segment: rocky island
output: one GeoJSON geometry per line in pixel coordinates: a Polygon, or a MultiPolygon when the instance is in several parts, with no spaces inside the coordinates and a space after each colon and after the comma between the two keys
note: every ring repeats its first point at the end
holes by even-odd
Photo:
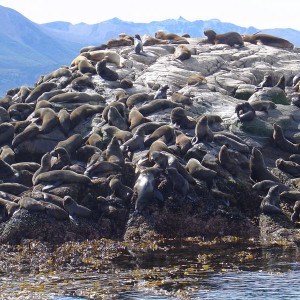
{"type": "Polygon", "coordinates": [[[300,110],[300,51],[288,43],[264,41],[257,42],[234,35],[227,45],[228,36],[215,35],[208,37],[178,36],[174,34],[157,33],[154,37],[137,35],[133,37],[123,34],[103,45],[83,47],[71,63],[41,77],[33,87],[24,86],[8,91],[6,96],[0,100],[1,133],[0,174],[0,240],[2,253],[8,253],[12,261],[18,255],[32,255],[33,248],[44,254],[32,262],[32,267],[46,257],[42,265],[47,270],[54,266],[65,262],[59,256],[77,255],[79,251],[93,253],[99,248],[103,249],[103,256],[118,255],[129,249],[131,253],[142,247],[152,249],[167,239],[192,239],[204,241],[230,236],[245,239],[254,239],[264,245],[279,244],[298,246],[300,237],[298,223],[300,208],[300,137],[299,132],[300,110]]]}

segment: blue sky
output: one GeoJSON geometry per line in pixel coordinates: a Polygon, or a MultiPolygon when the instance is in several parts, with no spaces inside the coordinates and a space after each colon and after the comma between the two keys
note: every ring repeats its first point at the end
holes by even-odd
{"type": "Polygon", "coordinates": [[[37,23],[43,23],[55,21],[67,21],[74,24],[82,22],[93,24],[117,17],[125,21],[140,22],[146,23],[152,21],[156,21],[168,19],[176,19],[181,16],[190,21],[199,20],[219,19],[224,22],[229,22],[241,26],[253,26],[260,29],[273,28],[291,28],[300,30],[300,0],[235,0],[185,0],[170,1],[158,0],[88,0],[84,1],[66,0],[0,0],[0,5],[12,8],[16,10],[31,20],[37,23]]]}

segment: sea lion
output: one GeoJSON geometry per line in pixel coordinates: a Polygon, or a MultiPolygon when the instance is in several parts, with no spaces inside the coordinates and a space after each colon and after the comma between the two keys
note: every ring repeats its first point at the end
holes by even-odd
{"type": "Polygon", "coordinates": [[[99,50],[104,50],[108,47],[107,46],[106,44],[101,44],[97,46],[87,46],[80,49],[80,53],[99,50]]]}
{"type": "Polygon", "coordinates": [[[41,121],[41,126],[39,132],[45,134],[49,133],[50,132],[59,124],[59,120],[57,115],[55,111],[53,109],[49,108],[41,108],[39,109],[34,111],[34,112],[32,115],[33,119],[37,117],[39,119],[34,122],[39,123],[37,122],[41,121]]]}
{"type": "Polygon", "coordinates": [[[71,123],[70,114],[67,110],[62,108],[63,109],[60,109],[57,115],[59,122],[61,130],[66,136],[68,135],[71,127],[71,123]]]}
{"type": "Polygon", "coordinates": [[[193,101],[190,97],[186,96],[181,93],[178,92],[174,92],[171,96],[171,100],[174,102],[179,103],[185,105],[192,105],[193,101]]]}
{"type": "Polygon", "coordinates": [[[128,117],[127,116],[127,109],[124,103],[116,101],[109,103],[104,109],[102,113],[102,117],[107,123],[108,121],[108,114],[109,110],[111,107],[115,107],[118,111],[120,115],[124,118],[128,117]]]}
{"type": "Polygon", "coordinates": [[[139,131],[137,135],[137,133],[134,134],[132,138],[123,143],[120,147],[120,148],[122,151],[123,152],[131,152],[131,153],[139,150],[141,151],[145,149],[144,140],[145,134],[141,131],[139,131]]]}
{"type": "Polygon", "coordinates": [[[67,67],[61,67],[46,75],[42,78],[42,82],[50,81],[51,80],[55,78],[68,77],[70,77],[72,74],[71,70],[67,67]]]}
{"type": "Polygon", "coordinates": [[[50,152],[48,152],[44,154],[41,159],[41,162],[40,166],[33,175],[32,180],[33,185],[35,185],[35,180],[38,175],[45,172],[49,171],[51,168],[51,156],[50,152]]]}
{"type": "Polygon", "coordinates": [[[56,95],[62,94],[66,93],[66,91],[59,89],[57,89],[52,91],[46,92],[45,92],[40,96],[39,96],[37,100],[35,109],[43,108],[48,107],[53,108],[52,104],[48,101],[48,100],[56,95]]]}
{"type": "Polygon", "coordinates": [[[19,208],[22,208],[27,210],[30,211],[40,212],[45,211],[45,207],[44,206],[41,202],[29,197],[22,197],[18,202],[19,208]]]}
{"type": "Polygon", "coordinates": [[[153,99],[155,100],[156,99],[167,99],[167,91],[169,88],[169,87],[166,83],[166,85],[161,86],[157,91],[155,94],[153,99]]]}
{"type": "Polygon", "coordinates": [[[207,82],[206,78],[203,75],[195,73],[191,75],[187,78],[187,84],[188,86],[192,86],[196,87],[197,86],[207,82]]]}
{"type": "Polygon", "coordinates": [[[72,197],[67,195],[68,196],[64,196],[64,203],[63,201],[64,208],[69,214],[70,216],[74,218],[74,217],[78,216],[87,218],[91,216],[92,212],[91,210],[86,207],[83,206],[78,204],[72,197]]]}
{"type": "Polygon", "coordinates": [[[127,46],[131,46],[133,43],[134,42],[130,39],[126,38],[123,38],[119,37],[121,38],[112,39],[108,40],[106,44],[107,44],[107,48],[109,49],[118,47],[127,46]]]}
{"type": "Polygon", "coordinates": [[[81,56],[83,56],[93,61],[97,61],[97,62],[101,61],[104,57],[108,57],[106,58],[108,62],[116,64],[116,65],[118,68],[122,68],[124,67],[126,63],[126,59],[125,59],[120,55],[116,52],[111,50],[99,50],[95,51],[85,52],[81,53],[81,56]]]}
{"type": "Polygon", "coordinates": [[[199,180],[204,181],[207,183],[208,187],[212,187],[213,185],[213,181],[217,174],[217,172],[208,168],[204,167],[198,160],[194,158],[190,158],[187,163],[185,167],[189,174],[195,178],[199,180]]]}
{"type": "Polygon", "coordinates": [[[141,171],[135,183],[133,188],[134,194],[133,198],[136,198],[135,203],[135,212],[141,214],[142,214],[151,201],[153,201],[156,199],[161,203],[165,202],[163,196],[159,190],[157,189],[159,181],[159,177],[163,171],[161,169],[154,167],[150,167],[152,168],[147,168],[141,171]]]}
{"type": "Polygon", "coordinates": [[[129,125],[130,123],[129,129],[131,130],[144,123],[151,122],[151,120],[145,117],[136,109],[131,109],[129,113],[128,119],[129,125]]]}
{"type": "Polygon", "coordinates": [[[111,141],[108,145],[106,151],[105,150],[106,160],[109,162],[118,164],[122,166],[125,164],[125,159],[123,153],[121,149],[118,141],[116,137],[114,136],[111,141]]]}
{"type": "Polygon", "coordinates": [[[285,91],[286,83],[285,76],[283,75],[281,75],[278,81],[275,85],[275,87],[277,87],[283,90],[284,91],[285,91]]]}
{"type": "Polygon", "coordinates": [[[259,182],[258,182],[253,185],[252,184],[252,188],[259,191],[263,191],[263,192],[267,191],[273,186],[278,185],[281,193],[287,191],[289,191],[290,187],[286,185],[279,182],[277,182],[270,180],[263,180],[259,182]]]}
{"type": "Polygon", "coordinates": [[[234,138],[233,136],[227,135],[224,133],[217,133],[219,134],[214,134],[213,141],[222,146],[222,145],[226,145],[229,149],[231,148],[241,153],[245,154],[249,154],[250,152],[249,146],[241,141],[241,142],[234,138]]]}
{"type": "Polygon", "coordinates": [[[300,200],[296,201],[293,208],[293,212],[291,216],[291,221],[294,222],[295,222],[299,220],[300,206],[300,201],[298,201],[300,200]]]}
{"type": "Polygon", "coordinates": [[[300,154],[293,154],[289,156],[289,160],[294,162],[300,165],[300,154]]]}
{"type": "Polygon", "coordinates": [[[69,215],[68,212],[57,205],[54,204],[46,201],[41,201],[43,205],[45,208],[46,215],[51,218],[53,218],[57,220],[62,221],[69,219],[69,215]]]}
{"type": "Polygon", "coordinates": [[[281,48],[292,49],[294,48],[294,45],[290,42],[282,38],[277,37],[269,34],[257,33],[256,34],[250,35],[243,35],[242,37],[245,42],[249,42],[253,44],[261,43],[262,44],[269,46],[281,48]]]}
{"type": "Polygon", "coordinates": [[[12,96],[7,95],[1,98],[0,99],[0,106],[7,110],[9,107],[13,102],[12,96]]]}
{"type": "Polygon", "coordinates": [[[132,95],[129,96],[126,101],[126,106],[129,108],[131,108],[136,105],[140,103],[148,101],[153,99],[153,97],[152,97],[147,93],[139,92],[141,93],[136,93],[132,95]]]}
{"type": "Polygon", "coordinates": [[[81,135],[82,134],[74,134],[72,135],[66,139],[61,141],[57,144],[56,148],[61,147],[65,148],[67,152],[71,155],[83,144],[83,139],[81,135]]]}
{"type": "Polygon", "coordinates": [[[276,182],[280,182],[278,178],[269,171],[266,167],[263,156],[260,150],[255,147],[253,147],[251,156],[250,157],[249,165],[250,169],[250,179],[254,182],[259,182],[265,180],[271,180],[276,182]]]}
{"type": "Polygon", "coordinates": [[[0,207],[4,207],[4,208],[6,212],[7,216],[8,217],[10,218],[14,213],[16,211],[19,209],[19,204],[5,199],[2,199],[0,196],[0,207]]]}
{"type": "Polygon", "coordinates": [[[282,128],[277,124],[275,122],[273,125],[273,133],[272,135],[275,145],[279,148],[285,151],[287,151],[294,154],[300,154],[300,144],[295,144],[285,138],[282,128]]]}
{"type": "Polygon", "coordinates": [[[144,52],[143,48],[143,44],[141,38],[139,34],[135,34],[134,39],[134,51],[136,54],[140,54],[144,52]]]}
{"type": "Polygon", "coordinates": [[[128,126],[127,122],[119,112],[116,107],[112,106],[109,109],[107,118],[108,120],[108,124],[112,126],[114,126],[122,130],[128,130],[128,126]]]}
{"type": "Polygon", "coordinates": [[[192,138],[179,131],[175,131],[176,138],[175,141],[175,145],[180,148],[180,152],[182,155],[186,154],[186,153],[192,146],[192,138]]]}
{"type": "Polygon", "coordinates": [[[164,40],[153,37],[148,35],[144,35],[143,38],[143,46],[151,46],[159,44],[169,44],[169,40],[164,40]]]}
{"type": "Polygon", "coordinates": [[[120,179],[116,178],[112,178],[109,183],[109,186],[114,194],[111,194],[122,199],[127,202],[129,202],[133,195],[133,190],[129,187],[123,184],[120,179]]]}
{"type": "Polygon", "coordinates": [[[96,74],[96,70],[92,63],[90,63],[90,61],[86,59],[81,59],[83,60],[79,60],[81,61],[79,62],[77,67],[79,71],[83,74],[88,73],[92,74],[96,74]]]}
{"type": "Polygon", "coordinates": [[[24,141],[29,140],[35,137],[39,134],[40,130],[38,126],[34,123],[32,123],[24,129],[24,131],[16,135],[12,141],[12,147],[15,148],[24,141]]]}
{"type": "Polygon", "coordinates": [[[218,154],[218,160],[221,166],[225,168],[230,174],[234,175],[234,176],[238,174],[239,170],[237,163],[231,156],[229,151],[226,145],[222,145],[218,154]]]}
{"type": "Polygon", "coordinates": [[[171,183],[173,192],[175,192],[175,195],[173,195],[173,198],[180,201],[181,202],[185,199],[188,193],[190,186],[189,187],[189,182],[180,174],[176,168],[172,167],[167,167],[166,169],[167,177],[171,183]]]}
{"type": "Polygon", "coordinates": [[[193,145],[201,141],[205,141],[209,142],[213,141],[214,137],[214,135],[212,131],[209,127],[208,122],[208,117],[205,115],[204,114],[197,122],[195,128],[195,135],[192,140],[192,143],[193,145]]]}
{"type": "Polygon", "coordinates": [[[162,31],[159,31],[155,33],[155,38],[163,40],[168,40],[170,43],[175,44],[189,44],[188,40],[185,38],[173,33],[166,33],[162,31]]]}
{"type": "Polygon", "coordinates": [[[89,165],[84,173],[86,175],[90,177],[103,177],[109,175],[116,174],[120,174],[122,171],[122,169],[120,165],[119,164],[107,161],[102,161],[96,160],[95,162],[91,163],[89,163],[89,165]]]}
{"type": "Polygon", "coordinates": [[[257,91],[265,87],[273,87],[273,79],[271,75],[269,74],[265,74],[262,82],[261,82],[256,86],[255,91],[257,91]]]}
{"type": "Polygon", "coordinates": [[[222,34],[216,34],[216,32],[210,29],[204,31],[204,35],[207,36],[207,41],[212,44],[226,44],[232,47],[235,45],[237,45],[241,47],[244,46],[244,42],[242,37],[239,33],[235,32],[229,32],[222,34]]]}
{"type": "Polygon", "coordinates": [[[263,111],[267,113],[271,109],[275,109],[277,107],[275,103],[272,101],[266,100],[262,100],[256,101],[257,100],[249,102],[252,108],[256,111],[263,111]]]}
{"type": "Polygon", "coordinates": [[[124,78],[120,80],[120,88],[125,89],[129,89],[133,87],[133,83],[131,79],[127,78],[124,78]]]}
{"type": "Polygon", "coordinates": [[[116,81],[120,78],[119,77],[118,73],[107,67],[107,62],[109,61],[105,58],[104,58],[96,64],[96,70],[97,74],[105,80],[112,81],[116,81]]]}
{"type": "Polygon", "coordinates": [[[40,95],[41,96],[44,92],[48,92],[56,88],[57,88],[57,84],[53,82],[44,82],[46,83],[42,83],[34,88],[28,96],[25,101],[25,103],[29,103],[36,102],[40,95]]]}
{"type": "MultiPolygon", "coordinates": [[[[73,80],[72,79],[71,85],[73,89],[80,92],[88,88],[94,89],[94,87],[95,87],[91,77],[89,76],[80,76],[82,77],[78,77],[73,80]]],[[[95,72],[96,74],[96,71],[95,72]]]]}
{"type": "Polygon", "coordinates": [[[0,186],[0,191],[14,195],[16,195],[17,196],[26,191],[30,188],[22,184],[18,183],[6,182],[8,183],[1,183],[0,186]]]}
{"type": "Polygon", "coordinates": [[[255,118],[256,114],[254,109],[248,101],[245,101],[245,102],[237,104],[235,107],[235,112],[237,115],[238,119],[242,122],[252,121],[255,118]]]}
{"type": "Polygon", "coordinates": [[[300,80],[300,73],[296,74],[293,78],[292,83],[293,87],[297,85],[300,80]]]}
{"type": "Polygon", "coordinates": [[[59,170],[66,166],[70,165],[71,163],[70,155],[69,154],[64,147],[57,147],[52,151],[50,152],[51,156],[56,158],[54,162],[52,162],[51,166],[51,170],[59,170]]]}
{"type": "Polygon", "coordinates": [[[103,109],[104,111],[104,106],[102,105],[95,105],[87,104],[83,104],[73,110],[70,115],[71,128],[73,128],[77,126],[81,121],[86,119],[88,117],[93,115],[97,113],[102,113],[103,109]]]}
{"type": "Polygon", "coordinates": [[[150,115],[158,111],[163,110],[168,108],[183,107],[183,105],[179,104],[167,99],[155,99],[157,100],[153,100],[149,103],[142,106],[143,107],[138,108],[139,112],[143,114],[145,117],[150,115]]]}
{"type": "Polygon", "coordinates": [[[13,150],[7,145],[0,147],[0,159],[1,159],[10,165],[15,163],[15,154],[13,150]]]}
{"type": "Polygon", "coordinates": [[[4,122],[0,124],[0,145],[6,144],[10,144],[13,138],[15,133],[15,129],[13,125],[12,124],[7,122],[4,122]]]}
{"type": "MultiPolygon", "coordinates": [[[[101,136],[95,132],[91,134],[86,141],[86,145],[91,145],[89,146],[97,147],[100,152],[100,148],[101,149],[103,145],[103,141],[101,136]]],[[[77,152],[79,150],[78,148],[77,152]]]]}
{"type": "Polygon", "coordinates": [[[260,205],[260,208],[261,212],[262,212],[269,215],[280,213],[282,213],[282,212],[279,206],[280,200],[280,194],[279,187],[280,186],[276,185],[270,188],[267,195],[264,197],[260,205]]]}
{"type": "Polygon", "coordinates": [[[107,127],[102,127],[100,130],[101,135],[103,139],[103,143],[104,143],[108,144],[114,136],[123,143],[132,137],[133,135],[131,132],[122,130],[118,128],[115,126],[105,126],[107,127]]]}
{"type": "Polygon", "coordinates": [[[98,104],[104,101],[104,99],[101,95],[97,94],[90,94],[83,92],[64,92],[66,93],[56,95],[52,97],[48,100],[50,103],[87,103],[91,104],[92,103],[96,103],[98,104]]]}
{"type": "Polygon", "coordinates": [[[175,142],[175,132],[173,127],[169,125],[163,125],[158,128],[151,134],[147,138],[146,137],[144,142],[145,146],[146,147],[150,147],[153,142],[158,139],[162,139],[166,144],[175,142]]]}
{"type": "Polygon", "coordinates": [[[300,165],[292,161],[284,160],[281,158],[280,158],[275,161],[275,163],[276,167],[282,171],[291,175],[298,178],[299,176],[300,178],[300,165]]]}
{"type": "Polygon", "coordinates": [[[9,107],[7,111],[8,111],[9,115],[12,120],[24,120],[34,111],[34,107],[32,104],[28,103],[14,103],[9,107]]]}
{"type": "Polygon", "coordinates": [[[192,54],[190,49],[185,45],[178,45],[176,48],[174,55],[175,59],[177,59],[181,61],[187,60],[187,59],[191,58],[191,56],[192,54]]]}
{"type": "Polygon", "coordinates": [[[197,122],[194,118],[187,116],[186,111],[186,110],[181,107],[177,107],[173,109],[172,110],[170,116],[170,120],[172,124],[176,127],[186,129],[192,129],[196,127],[197,122]]]}

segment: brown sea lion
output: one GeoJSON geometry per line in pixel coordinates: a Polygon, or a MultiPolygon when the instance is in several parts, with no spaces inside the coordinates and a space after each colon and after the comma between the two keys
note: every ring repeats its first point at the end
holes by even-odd
{"type": "Polygon", "coordinates": [[[191,58],[191,56],[192,54],[190,49],[185,45],[178,45],[176,48],[174,55],[175,59],[177,59],[181,61],[187,60],[187,59],[191,58]]]}
{"type": "Polygon", "coordinates": [[[262,212],[269,215],[269,214],[273,215],[272,214],[282,213],[282,212],[279,206],[280,200],[280,194],[279,187],[280,186],[276,185],[270,188],[267,195],[264,197],[260,205],[260,208],[261,212],[262,212]]]}
{"type": "Polygon", "coordinates": [[[136,105],[140,103],[148,101],[153,99],[153,97],[147,93],[139,92],[141,93],[136,93],[132,95],[129,96],[126,101],[126,106],[129,108],[131,108],[136,105]]]}
{"type": "Polygon", "coordinates": [[[153,142],[158,139],[162,139],[166,144],[175,142],[175,132],[173,127],[169,125],[163,125],[157,129],[144,140],[145,147],[150,147],[153,142]]]}
{"type": "Polygon", "coordinates": [[[237,163],[231,156],[229,151],[226,145],[222,145],[218,154],[218,159],[220,163],[220,165],[226,169],[227,171],[233,175],[237,175],[239,170],[237,163]]]}
{"type": "Polygon", "coordinates": [[[33,89],[26,99],[25,102],[28,103],[36,102],[39,96],[41,96],[44,92],[48,92],[56,88],[57,86],[57,84],[53,82],[44,82],[46,83],[42,83],[33,89]]]}
{"type": "Polygon", "coordinates": [[[107,117],[109,125],[114,126],[122,130],[128,130],[128,126],[127,119],[126,121],[122,115],[121,115],[116,107],[112,106],[109,109],[107,117]]]}
{"type": "Polygon", "coordinates": [[[41,126],[39,132],[45,134],[49,133],[50,132],[59,124],[59,120],[57,115],[55,111],[53,109],[49,108],[41,108],[39,109],[34,111],[33,115],[32,113],[33,118],[37,118],[39,119],[34,122],[38,123],[41,122],[41,126]]]}
{"type": "Polygon", "coordinates": [[[81,53],[81,56],[83,56],[93,61],[99,62],[100,61],[106,57],[106,58],[108,62],[116,64],[117,67],[119,68],[123,68],[126,64],[126,59],[124,58],[115,51],[109,50],[99,50],[95,51],[85,52],[81,53]]]}
{"type": "Polygon", "coordinates": [[[179,147],[180,148],[180,152],[182,155],[186,154],[186,153],[192,146],[192,138],[179,131],[175,131],[176,138],[175,141],[175,145],[179,147]]]}
{"type": "Polygon", "coordinates": [[[109,187],[110,187],[112,191],[114,196],[118,197],[126,201],[127,202],[129,202],[133,195],[133,190],[129,187],[123,184],[120,179],[116,178],[112,178],[109,183],[109,187]]]}
{"type": "MultiPolygon", "coordinates": [[[[71,85],[73,89],[80,92],[88,88],[94,89],[95,87],[91,77],[89,76],[84,76],[86,75],[79,77],[78,77],[73,80],[72,79],[71,85]]],[[[95,72],[96,74],[96,71],[95,72]]]]}
{"type": "Polygon", "coordinates": [[[0,159],[1,159],[10,165],[15,163],[15,154],[13,150],[7,145],[5,145],[0,148],[0,159]]]}
{"type": "Polygon", "coordinates": [[[7,110],[12,120],[24,120],[34,111],[34,107],[32,104],[28,103],[14,103],[7,110]]]}
{"type": "Polygon", "coordinates": [[[185,38],[173,33],[166,33],[162,31],[159,31],[155,33],[155,38],[163,40],[168,40],[173,44],[189,44],[188,40],[185,38]]]}
{"type": "Polygon", "coordinates": [[[51,168],[51,156],[50,152],[48,152],[44,154],[41,159],[41,163],[39,169],[38,168],[34,174],[33,173],[32,182],[34,186],[35,184],[35,180],[38,175],[45,172],[49,171],[51,168]]]}
{"type": "Polygon", "coordinates": [[[105,100],[104,99],[101,95],[97,94],[90,94],[83,92],[67,92],[65,93],[56,95],[47,100],[51,103],[94,103],[94,102],[98,104],[103,102],[105,100]]]}
{"type": "Polygon", "coordinates": [[[275,161],[275,163],[276,167],[282,171],[291,175],[298,178],[299,176],[300,178],[300,165],[295,162],[287,160],[285,160],[281,158],[280,158],[275,161]]]}
{"type": "Polygon", "coordinates": [[[213,141],[214,137],[214,135],[212,131],[209,127],[208,122],[208,117],[205,115],[198,120],[196,125],[195,128],[195,135],[192,140],[192,144],[195,144],[201,141],[205,141],[209,142],[213,141]]]}
{"type": "Polygon", "coordinates": [[[88,73],[92,74],[96,74],[96,70],[94,66],[89,62],[90,61],[86,59],[82,59],[78,64],[78,66],[77,66],[79,71],[83,74],[88,73]]]}
{"type": "Polygon", "coordinates": [[[14,213],[16,211],[19,209],[19,204],[2,198],[0,196],[0,206],[4,208],[8,217],[10,218],[14,213]]]}
{"type": "Polygon", "coordinates": [[[123,118],[126,118],[127,116],[127,109],[124,103],[116,101],[114,101],[105,106],[105,107],[102,113],[102,117],[107,123],[108,121],[108,113],[111,106],[115,107],[123,118]]]}
{"type": "Polygon", "coordinates": [[[81,121],[86,119],[88,117],[93,115],[97,113],[102,113],[103,109],[104,111],[104,106],[102,105],[95,105],[87,104],[83,104],[73,110],[70,115],[71,128],[73,128],[77,126],[81,121]]]}
{"type": "Polygon", "coordinates": [[[283,90],[284,91],[285,91],[286,83],[285,76],[283,75],[281,75],[278,81],[275,85],[275,87],[277,87],[283,90]]]}
{"type": "Polygon", "coordinates": [[[145,117],[136,109],[131,109],[129,113],[128,120],[128,121],[130,125],[129,129],[131,130],[144,123],[151,122],[151,120],[145,117]]]}
{"type": "Polygon", "coordinates": [[[78,216],[87,218],[91,216],[92,212],[91,210],[86,207],[83,206],[78,204],[71,196],[64,196],[64,203],[63,201],[64,208],[69,214],[70,216],[74,218],[74,217],[78,216]]]}
{"type": "Polygon", "coordinates": [[[271,75],[269,74],[265,74],[263,79],[262,82],[261,82],[256,86],[255,91],[257,91],[265,87],[273,87],[273,79],[271,75]]]}
{"type": "Polygon", "coordinates": [[[174,124],[175,127],[177,127],[185,129],[192,129],[196,127],[197,121],[193,118],[189,116],[187,116],[186,111],[186,110],[181,107],[177,107],[173,109],[172,110],[170,116],[170,120],[172,124],[174,124]]]}
{"type": "Polygon", "coordinates": [[[16,135],[12,141],[12,147],[15,148],[24,141],[29,140],[35,137],[39,134],[39,127],[34,123],[32,123],[24,129],[24,131],[16,135]]]}
{"type": "Polygon", "coordinates": [[[60,127],[62,131],[65,135],[68,135],[71,127],[71,123],[70,114],[66,109],[60,109],[57,115],[57,116],[59,120],[60,127]]]}
{"type": "Polygon", "coordinates": [[[181,93],[177,92],[174,92],[171,96],[171,100],[177,103],[179,103],[185,105],[192,105],[193,101],[190,97],[186,96],[181,93]]]}
{"type": "Polygon", "coordinates": [[[249,42],[253,44],[261,43],[268,46],[276,47],[280,48],[293,49],[294,47],[294,45],[290,42],[282,38],[277,37],[269,34],[257,33],[256,34],[250,35],[243,35],[242,37],[245,42],[249,42]]]}
{"type": "Polygon", "coordinates": [[[172,184],[172,189],[175,194],[174,196],[173,194],[173,198],[182,203],[182,202],[186,197],[188,193],[190,186],[188,181],[180,174],[176,168],[172,167],[167,167],[166,169],[167,177],[172,184]]]}
{"type": "Polygon", "coordinates": [[[242,37],[239,33],[235,32],[229,32],[222,34],[216,34],[216,32],[212,30],[209,29],[204,31],[204,35],[208,36],[207,37],[208,42],[212,44],[226,44],[232,47],[233,46],[235,45],[244,46],[244,42],[242,37]]]}
{"type": "Polygon", "coordinates": [[[299,221],[300,217],[299,219],[300,209],[300,201],[298,201],[300,200],[296,201],[293,208],[293,212],[291,216],[291,221],[294,222],[299,221]]]}
{"type": "Polygon", "coordinates": [[[229,149],[233,149],[241,153],[247,154],[251,153],[250,152],[249,146],[242,141],[238,141],[240,140],[234,138],[234,136],[225,134],[226,133],[216,133],[218,134],[214,134],[213,140],[218,144],[222,146],[222,145],[226,145],[229,149]]]}
{"type": "Polygon", "coordinates": [[[60,147],[64,147],[71,156],[83,143],[83,139],[81,135],[82,134],[74,134],[72,135],[66,139],[61,141],[57,144],[56,148],[60,147]]]}
{"type": "Polygon", "coordinates": [[[138,107],[139,112],[143,114],[145,117],[150,115],[158,111],[170,108],[181,107],[183,107],[183,105],[179,104],[167,99],[155,99],[157,100],[152,100],[151,102],[146,104],[139,108],[138,107]]]}
{"type": "Polygon", "coordinates": [[[115,39],[112,39],[108,40],[106,44],[108,49],[113,48],[125,46],[129,46],[133,45],[133,41],[131,39],[125,38],[119,38],[115,39]]]}
{"type": "Polygon", "coordinates": [[[187,85],[190,86],[197,86],[207,82],[206,78],[202,75],[198,73],[193,73],[195,74],[190,75],[187,80],[187,85]]]}
{"type": "Polygon", "coordinates": [[[108,145],[106,151],[105,150],[106,159],[108,162],[115,163],[120,165],[124,165],[125,163],[125,159],[122,151],[119,144],[118,139],[114,136],[111,141],[108,145]]]}
{"type": "Polygon", "coordinates": [[[143,46],[150,46],[160,44],[168,44],[169,42],[169,40],[164,40],[150,36],[143,36],[143,46]]]}
{"type": "Polygon", "coordinates": [[[71,163],[71,159],[69,154],[64,147],[57,147],[52,151],[50,152],[51,156],[57,158],[51,164],[51,170],[59,170],[66,166],[70,165],[71,163]]]}

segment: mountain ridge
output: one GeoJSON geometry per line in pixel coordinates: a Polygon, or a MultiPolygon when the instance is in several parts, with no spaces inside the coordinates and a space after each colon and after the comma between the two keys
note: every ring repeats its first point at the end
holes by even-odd
{"type": "Polygon", "coordinates": [[[112,38],[116,38],[120,32],[124,32],[129,35],[133,35],[137,33],[153,35],[156,31],[161,30],[174,33],[181,35],[187,33],[194,37],[202,37],[204,30],[210,28],[219,33],[231,31],[236,31],[242,34],[251,34],[260,31],[283,37],[293,42],[296,46],[300,46],[300,32],[293,29],[286,29],[282,28],[261,30],[252,26],[248,27],[243,27],[230,23],[222,22],[218,19],[189,21],[180,16],[178,19],[168,19],[161,21],[153,21],[146,23],[137,23],[128,21],[124,21],[116,17],[111,19],[94,24],[88,24],[83,22],[76,24],[63,21],[59,21],[40,24],[33,22],[15,10],[0,5],[0,41],[1,45],[0,52],[0,95],[3,95],[9,89],[17,86],[26,85],[30,86],[34,84],[40,75],[50,72],[62,65],[68,65],[79,52],[81,47],[92,45],[98,45],[112,38]]]}

